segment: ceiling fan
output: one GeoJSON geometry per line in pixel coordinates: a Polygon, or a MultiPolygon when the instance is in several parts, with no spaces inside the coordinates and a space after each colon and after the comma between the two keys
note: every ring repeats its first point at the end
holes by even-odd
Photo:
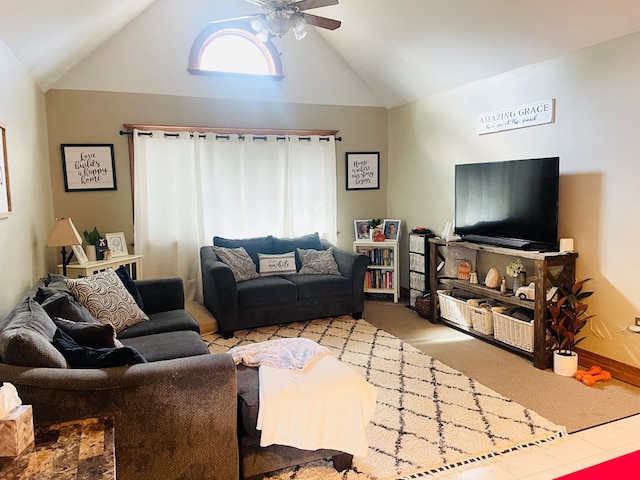
{"type": "Polygon", "coordinates": [[[300,40],[307,35],[306,24],[332,30],[340,28],[341,22],[333,19],[305,13],[306,10],[339,4],[338,0],[245,0],[248,2],[263,8],[265,13],[251,15],[221,20],[210,21],[209,23],[217,23],[235,20],[251,19],[251,26],[260,40],[266,42],[270,37],[275,36],[280,37],[292,29],[296,39],[300,40]]]}

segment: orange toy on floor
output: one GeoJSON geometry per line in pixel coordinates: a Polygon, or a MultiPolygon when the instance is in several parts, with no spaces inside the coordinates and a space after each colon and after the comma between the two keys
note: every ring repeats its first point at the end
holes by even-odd
{"type": "Polygon", "coordinates": [[[594,375],[598,374],[602,372],[602,369],[598,366],[593,365],[588,371],[580,370],[579,370],[574,374],[574,378],[579,381],[582,381],[585,376],[588,375],[594,375]]]}
{"type": "Polygon", "coordinates": [[[591,386],[596,383],[596,382],[601,380],[606,382],[607,381],[611,379],[611,376],[609,372],[604,370],[599,373],[600,374],[592,375],[587,375],[583,378],[582,382],[584,385],[591,386]]]}

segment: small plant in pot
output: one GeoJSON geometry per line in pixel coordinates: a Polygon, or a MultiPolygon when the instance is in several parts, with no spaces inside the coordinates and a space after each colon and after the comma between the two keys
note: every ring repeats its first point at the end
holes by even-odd
{"type": "Polygon", "coordinates": [[[587,314],[588,305],[582,301],[591,296],[594,292],[582,290],[584,285],[590,278],[575,282],[570,288],[560,287],[553,299],[548,303],[549,316],[546,323],[547,330],[554,341],[554,372],[563,376],[573,376],[577,370],[578,364],[578,357],[574,350],[575,346],[582,341],[585,337],[577,338],[578,335],[593,315],[587,314]]]}
{"type": "Polygon", "coordinates": [[[92,231],[83,230],[83,235],[84,239],[87,244],[86,249],[87,258],[91,261],[96,261],[96,243],[100,240],[101,236],[99,232],[95,226],[92,231]]]}
{"type": "MultiPolygon", "coordinates": [[[[378,241],[380,241],[379,236],[377,239],[376,235],[378,235],[382,233],[381,224],[382,226],[383,219],[379,218],[375,218],[370,220],[369,220],[368,224],[370,231],[370,236],[371,240],[378,241]]],[[[382,238],[382,241],[384,241],[384,238],[382,238]]]]}

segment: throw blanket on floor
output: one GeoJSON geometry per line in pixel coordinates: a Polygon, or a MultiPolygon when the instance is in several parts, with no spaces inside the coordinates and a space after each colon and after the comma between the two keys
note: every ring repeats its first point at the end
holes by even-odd
{"type": "Polygon", "coordinates": [[[307,450],[313,450],[325,448],[337,450],[357,456],[366,456],[368,445],[365,430],[375,410],[377,395],[377,389],[366,381],[361,375],[332,356],[325,356],[320,359],[305,373],[289,369],[275,368],[264,365],[260,366],[259,371],[260,388],[259,393],[260,404],[257,424],[257,428],[262,431],[260,445],[264,447],[274,444],[285,445],[307,450]]]}
{"type": "Polygon", "coordinates": [[[250,367],[266,366],[276,368],[304,371],[322,357],[330,355],[330,350],[309,339],[301,338],[286,338],[255,343],[231,348],[228,352],[233,358],[236,365],[241,363],[250,367]]]}

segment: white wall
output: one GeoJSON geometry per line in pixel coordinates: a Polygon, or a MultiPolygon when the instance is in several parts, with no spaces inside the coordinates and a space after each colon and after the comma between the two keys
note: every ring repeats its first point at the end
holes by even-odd
{"type": "Polygon", "coordinates": [[[51,263],[56,252],[46,247],[49,231],[54,221],[48,159],[46,121],[44,95],[4,43],[0,42],[0,121],[6,128],[8,165],[13,211],[8,218],[0,220],[0,319],[6,314],[37,279],[46,273],[46,265],[51,263]]]}
{"type": "Polygon", "coordinates": [[[640,366],[640,335],[623,330],[640,314],[640,258],[635,251],[635,244],[640,235],[640,188],[640,135],[638,86],[640,82],[640,33],[579,51],[553,60],[523,68],[394,109],[389,112],[389,152],[388,215],[406,219],[409,226],[425,225],[438,232],[454,215],[454,164],[550,156],[560,156],[560,237],[573,237],[578,254],[577,275],[578,279],[594,277],[588,285],[595,293],[589,302],[589,312],[598,314],[580,347],[635,366],[640,366]],[[478,114],[501,110],[554,97],[557,102],[555,123],[480,136],[476,134],[475,123],[478,114]]]}

